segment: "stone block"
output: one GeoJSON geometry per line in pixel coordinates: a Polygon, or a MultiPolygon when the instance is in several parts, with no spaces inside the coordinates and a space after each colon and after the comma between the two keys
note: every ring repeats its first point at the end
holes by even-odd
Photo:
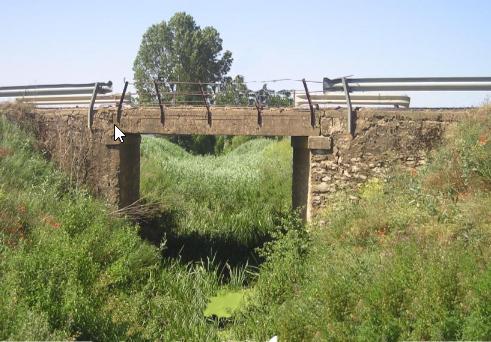
{"type": "Polygon", "coordinates": [[[332,138],[330,137],[318,136],[310,136],[308,139],[308,148],[312,150],[318,150],[331,151],[332,149],[332,138]]]}

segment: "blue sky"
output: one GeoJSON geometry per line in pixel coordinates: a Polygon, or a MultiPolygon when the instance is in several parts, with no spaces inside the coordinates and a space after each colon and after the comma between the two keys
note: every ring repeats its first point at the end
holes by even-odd
{"type": "MultiPolygon", "coordinates": [[[[123,78],[132,79],[132,65],[143,33],[151,24],[168,19],[177,11],[185,11],[192,15],[200,26],[214,26],[221,34],[224,48],[232,51],[234,59],[231,74],[242,74],[249,80],[261,80],[282,78],[303,78],[321,80],[323,76],[332,77],[350,75],[361,77],[402,76],[491,76],[491,1],[484,0],[380,1],[353,0],[349,1],[224,1],[220,0],[208,1],[111,1],[52,1],[2,0],[0,4],[0,85],[60,82],[85,82],[113,80],[116,90],[122,88],[123,78]]],[[[411,94],[413,106],[451,106],[478,105],[491,96],[491,92],[463,93],[448,93],[411,94]]],[[[301,88],[301,84],[287,83],[269,84],[273,88],[301,88]]]]}

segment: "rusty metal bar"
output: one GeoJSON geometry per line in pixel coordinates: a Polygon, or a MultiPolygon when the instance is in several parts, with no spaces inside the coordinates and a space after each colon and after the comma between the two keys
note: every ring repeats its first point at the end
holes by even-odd
{"type": "Polygon", "coordinates": [[[157,80],[154,80],[154,84],[157,97],[160,110],[160,120],[163,125],[165,122],[164,107],[163,103],[161,99],[161,96],[159,91],[158,84],[157,80]]]}
{"type": "Polygon", "coordinates": [[[207,110],[207,117],[208,125],[211,126],[212,122],[212,118],[210,108],[206,98],[203,89],[201,81],[199,84],[200,85],[200,89],[203,101],[205,106],[206,106],[207,110]]]}
{"type": "Polygon", "coordinates": [[[308,88],[307,83],[305,79],[302,79],[302,81],[305,91],[309,105],[310,110],[311,114],[311,126],[314,127],[316,126],[315,111],[313,106],[308,88]]]}
{"type": "Polygon", "coordinates": [[[171,88],[174,92],[172,99],[172,105],[175,105],[177,100],[176,96],[177,90],[177,84],[173,84],[175,85],[171,85],[171,88]]]}
{"type": "Polygon", "coordinates": [[[258,96],[256,95],[255,101],[255,105],[257,110],[257,122],[259,126],[262,126],[262,109],[263,109],[262,105],[258,96]]]}
{"type": "Polygon", "coordinates": [[[94,86],[94,87],[90,104],[87,115],[88,115],[87,120],[88,128],[90,132],[92,128],[93,119],[94,107],[99,89],[99,83],[96,82],[94,86]]]}
{"type": "Polygon", "coordinates": [[[119,101],[117,113],[117,120],[119,124],[121,118],[122,108],[124,100],[124,99],[127,89],[129,82],[127,81],[125,81],[125,84],[119,101]]]}
{"type": "Polygon", "coordinates": [[[355,122],[354,114],[352,108],[352,106],[350,94],[350,89],[347,81],[345,77],[342,78],[342,83],[346,99],[347,107],[347,120],[348,130],[352,137],[354,136],[354,120],[355,122]]]}

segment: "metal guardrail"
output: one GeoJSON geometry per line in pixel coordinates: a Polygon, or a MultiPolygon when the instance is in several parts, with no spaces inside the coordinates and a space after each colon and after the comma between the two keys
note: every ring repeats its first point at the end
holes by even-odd
{"type": "Polygon", "coordinates": [[[323,91],[325,95],[334,92],[344,92],[345,102],[348,108],[348,130],[352,136],[354,133],[354,113],[351,105],[355,103],[355,98],[360,95],[351,95],[351,93],[356,92],[385,91],[491,91],[491,77],[418,77],[396,78],[355,78],[344,77],[335,79],[323,78],[323,91]]]}
{"type": "MultiPolygon", "coordinates": [[[[20,102],[28,103],[32,104],[36,106],[45,106],[76,105],[89,105],[91,100],[91,95],[69,95],[67,96],[33,96],[17,97],[16,100],[20,102]]],[[[103,104],[118,105],[121,98],[121,94],[114,94],[110,95],[98,95],[96,99],[95,104],[103,104]]],[[[129,93],[124,99],[123,103],[130,103],[131,97],[129,93]]]]}
{"type": "Polygon", "coordinates": [[[0,87],[0,97],[15,97],[38,96],[67,95],[86,94],[93,94],[94,87],[98,86],[98,94],[106,94],[112,92],[112,81],[107,82],[88,83],[78,84],[51,84],[37,85],[15,86],[0,87]]]}
{"type": "Polygon", "coordinates": [[[343,80],[345,80],[350,92],[365,91],[487,91],[491,90],[491,77],[418,77],[396,78],[346,78],[331,79],[323,78],[323,93],[340,91],[344,91],[343,80]]]}
{"type": "Polygon", "coordinates": [[[0,98],[14,98],[18,101],[30,103],[36,106],[50,106],[73,105],[88,105],[87,122],[88,128],[91,129],[93,120],[94,106],[98,104],[114,104],[118,106],[118,121],[120,117],[123,103],[129,103],[130,99],[125,97],[128,82],[125,83],[124,89],[122,95],[104,95],[112,92],[112,81],[102,82],[75,84],[52,84],[0,87],[0,98]]]}

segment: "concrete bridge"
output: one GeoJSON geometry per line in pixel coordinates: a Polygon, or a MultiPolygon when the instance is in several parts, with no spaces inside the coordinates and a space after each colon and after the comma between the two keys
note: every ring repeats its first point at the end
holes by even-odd
{"type": "Polygon", "coordinates": [[[19,115],[9,114],[13,119],[33,122],[36,129],[40,143],[49,156],[66,172],[74,182],[87,184],[92,192],[119,207],[128,206],[139,199],[140,176],[140,148],[141,134],[180,134],[290,136],[293,149],[292,188],[292,207],[302,208],[302,216],[309,221],[319,209],[329,205],[329,200],[337,191],[357,187],[370,177],[383,177],[394,163],[401,163],[403,167],[414,168],[425,163],[430,150],[439,143],[447,127],[472,112],[468,109],[361,109],[356,111],[353,134],[349,134],[346,110],[316,109],[313,115],[309,109],[287,108],[264,109],[213,107],[209,113],[205,107],[184,107],[166,107],[164,113],[158,108],[127,108],[120,113],[115,109],[99,109],[94,111],[91,130],[87,126],[87,109],[36,109],[30,113],[19,115]],[[113,139],[114,123],[126,134],[124,143],[113,139]]]}

